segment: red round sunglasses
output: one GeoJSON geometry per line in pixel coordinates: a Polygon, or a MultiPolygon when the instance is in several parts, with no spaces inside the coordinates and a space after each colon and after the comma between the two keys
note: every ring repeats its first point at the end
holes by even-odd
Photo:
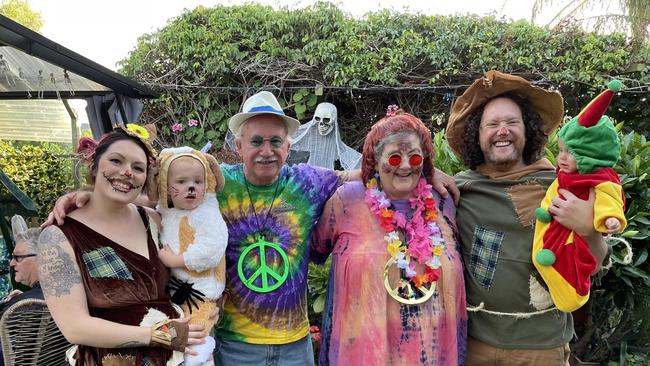
{"type": "MultiPolygon", "coordinates": [[[[400,166],[402,162],[402,156],[399,154],[393,154],[388,157],[388,162],[391,166],[396,167],[400,166]]],[[[411,166],[418,166],[422,164],[423,160],[423,156],[419,154],[414,154],[409,156],[408,161],[411,166]]]]}

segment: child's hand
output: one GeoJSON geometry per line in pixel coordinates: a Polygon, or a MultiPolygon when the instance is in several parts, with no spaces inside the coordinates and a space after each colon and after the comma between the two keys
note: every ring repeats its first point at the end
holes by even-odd
{"type": "Polygon", "coordinates": [[[607,232],[611,234],[620,232],[621,228],[621,224],[619,220],[613,217],[609,217],[605,222],[605,225],[607,229],[607,232]]]}
{"type": "Polygon", "coordinates": [[[164,245],[163,248],[158,251],[159,258],[164,265],[169,268],[180,268],[185,267],[183,256],[180,254],[175,254],[168,245],[164,245]]]}

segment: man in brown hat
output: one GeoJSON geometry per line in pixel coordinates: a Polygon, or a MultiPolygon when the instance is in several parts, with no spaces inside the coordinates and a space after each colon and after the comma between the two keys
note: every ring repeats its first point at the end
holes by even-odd
{"type": "MultiPolygon", "coordinates": [[[[451,147],[470,169],[455,176],[461,194],[457,214],[465,271],[469,316],[467,365],[568,365],[569,351],[568,342],[574,333],[571,314],[561,312],[555,308],[532,262],[531,246],[534,230],[534,212],[555,177],[555,169],[547,159],[541,158],[548,134],[558,127],[564,114],[563,100],[559,92],[546,90],[532,85],[523,78],[490,70],[481,78],[475,81],[453,105],[446,135],[451,147]]],[[[549,210],[556,220],[587,238],[591,252],[600,263],[606,255],[607,247],[600,235],[594,231],[590,213],[593,206],[593,192],[589,201],[580,200],[569,192],[561,192],[565,199],[555,199],[549,210]]]]}

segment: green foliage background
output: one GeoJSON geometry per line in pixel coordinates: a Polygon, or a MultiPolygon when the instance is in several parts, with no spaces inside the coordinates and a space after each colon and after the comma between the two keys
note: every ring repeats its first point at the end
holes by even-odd
{"type": "Polygon", "coordinates": [[[514,22],[493,17],[459,16],[433,16],[395,13],[387,10],[368,14],[362,19],[353,18],[329,3],[319,3],[303,9],[274,11],[271,7],[258,5],[199,7],[175,18],[157,32],[140,37],[137,47],[121,65],[124,73],[160,91],[162,98],[150,101],[144,117],[147,122],[156,122],[165,144],[189,144],[199,148],[209,139],[222,141],[227,119],[238,110],[245,96],[264,88],[279,94],[288,113],[304,120],[310,117],[318,102],[328,101],[337,105],[342,136],[349,145],[359,148],[371,124],[385,114],[386,106],[394,103],[428,121],[443,124],[454,98],[482,73],[494,68],[526,77],[541,85],[559,87],[565,97],[568,114],[575,114],[613,77],[621,78],[629,89],[614,101],[610,113],[613,117],[626,122],[629,129],[649,131],[650,101],[639,102],[648,92],[650,69],[633,61],[650,59],[650,46],[644,45],[636,56],[624,34],[599,35],[585,32],[571,25],[556,29],[541,28],[524,21],[514,22]],[[191,118],[199,120],[200,128],[187,128],[175,135],[169,130],[172,123],[185,124],[191,118]]]}
{"type": "Polygon", "coordinates": [[[0,140],[0,165],[5,173],[32,199],[38,208],[40,220],[44,220],[49,213],[56,199],[71,190],[73,186],[73,165],[71,157],[71,146],[52,143],[29,143],[0,140]]]}

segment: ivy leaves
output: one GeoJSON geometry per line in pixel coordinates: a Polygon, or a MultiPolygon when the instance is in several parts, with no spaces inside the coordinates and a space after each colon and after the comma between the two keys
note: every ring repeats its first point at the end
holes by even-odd
{"type": "MultiPolygon", "coordinates": [[[[362,19],[353,18],[330,3],[321,2],[301,9],[275,9],[260,5],[201,7],[183,13],[155,33],[140,37],[137,47],[122,64],[124,73],[163,92],[162,99],[148,101],[145,118],[167,124],[194,118],[201,120],[203,129],[216,132],[216,143],[222,139],[227,119],[238,110],[245,97],[263,88],[274,89],[285,102],[286,112],[300,119],[308,118],[318,102],[327,101],[336,103],[346,124],[343,133],[352,132],[361,135],[343,136],[345,141],[360,141],[372,122],[371,118],[388,101],[411,107],[410,111],[423,118],[450,108],[440,97],[432,104],[417,87],[449,87],[440,93],[453,95],[486,70],[496,69],[521,75],[547,85],[559,86],[567,103],[567,110],[578,110],[584,98],[594,96],[611,76],[631,80],[625,84],[645,93],[650,82],[650,68],[636,68],[634,73],[628,73],[635,60],[650,60],[650,45],[635,54],[624,34],[597,35],[571,25],[550,29],[538,27],[525,21],[514,22],[494,17],[462,16],[429,16],[421,14],[405,14],[387,10],[369,13],[362,19]],[[385,90],[362,95],[346,88],[376,88],[385,90]],[[323,94],[316,93],[317,84],[324,87],[323,94]],[[408,92],[395,90],[416,87],[408,92]]],[[[638,94],[623,94],[615,100],[614,117],[649,127],[650,106],[639,102],[638,94]]],[[[197,148],[205,142],[198,134],[188,140],[197,148]]],[[[161,138],[171,144],[174,136],[162,134],[161,138]]]]}

